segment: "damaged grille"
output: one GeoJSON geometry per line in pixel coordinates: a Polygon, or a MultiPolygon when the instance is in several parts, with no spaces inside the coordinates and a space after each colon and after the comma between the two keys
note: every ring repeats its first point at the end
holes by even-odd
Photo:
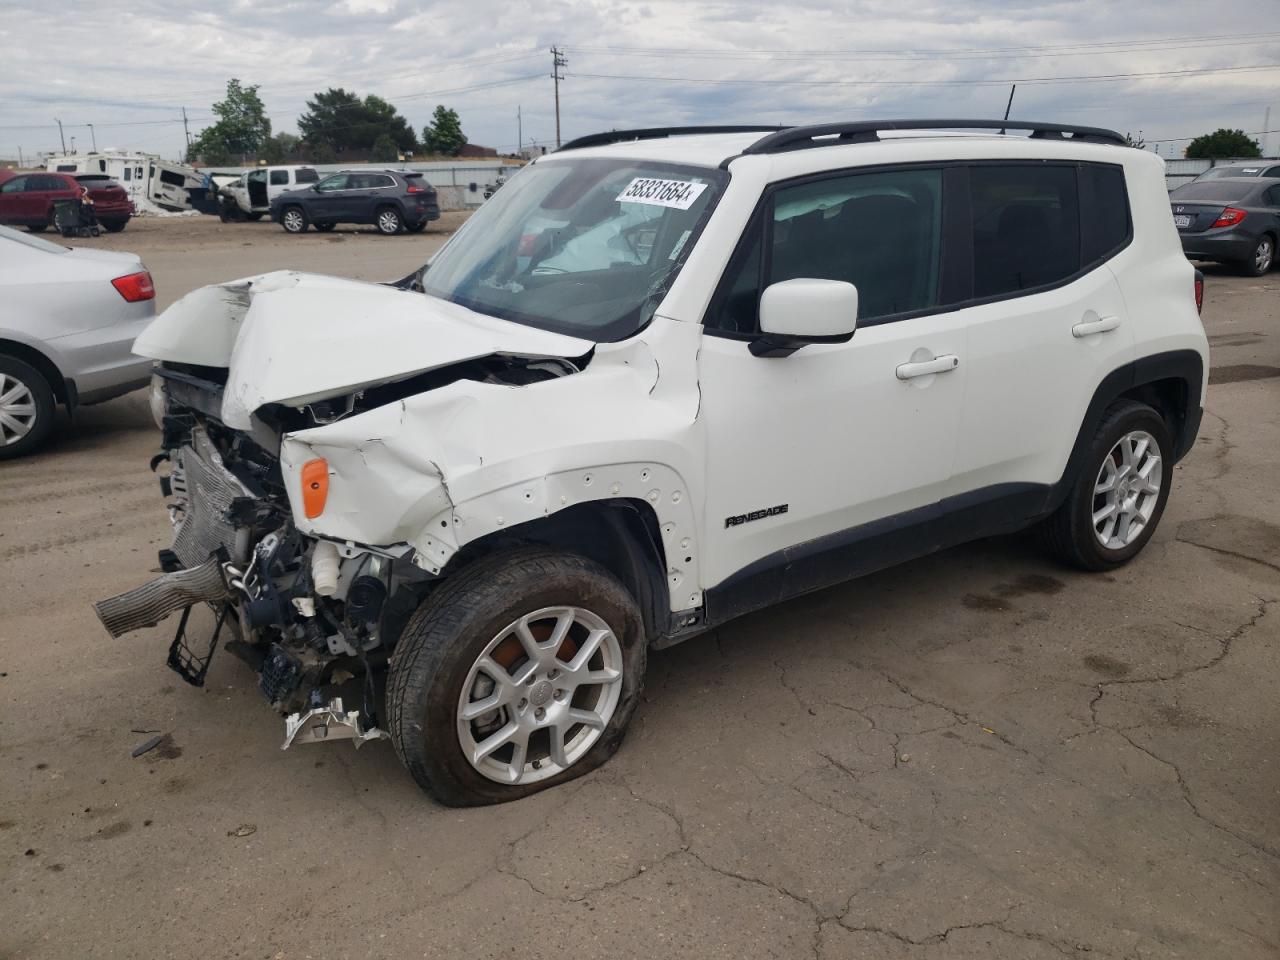
{"type": "Polygon", "coordinates": [[[233,560],[242,562],[248,546],[246,527],[242,532],[226,518],[234,500],[252,495],[225,466],[219,453],[202,428],[192,430],[190,444],[182,447],[174,458],[171,482],[175,498],[174,509],[175,534],[172,549],[184,567],[199,566],[222,547],[233,560]]]}

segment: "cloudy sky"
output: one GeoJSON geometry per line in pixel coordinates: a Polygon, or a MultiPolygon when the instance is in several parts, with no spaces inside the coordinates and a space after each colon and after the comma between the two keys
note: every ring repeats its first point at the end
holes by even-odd
{"type": "Polygon", "coordinates": [[[617,127],[726,122],[798,122],[877,117],[986,117],[1002,115],[1011,82],[1018,82],[1013,116],[1139,131],[1166,156],[1179,156],[1187,138],[1223,125],[1261,132],[1270,105],[1270,149],[1280,151],[1280,10],[1277,0],[1085,0],[1022,2],[943,0],[703,0],[569,1],[492,0],[427,4],[406,0],[230,0],[213,6],[173,0],[138,0],[122,5],[70,0],[34,8],[15,0],[0,0],[0,160],[60,148],[56,119],[62,119],[68,147],[133,148],[177,158],[184,148],[181,108],[186,107],[193,135],[206,124],[229,76],[258,86],[276,131],[292,131],[309,94],[332,85],[379,95],[394,103],[419,131],[438,102],[457,109],[472,142],[514,150],[520,107],[525,141],[554,141],[550,46],[562,47],[569,61],[561,87],[563,137],[617,127]]]}

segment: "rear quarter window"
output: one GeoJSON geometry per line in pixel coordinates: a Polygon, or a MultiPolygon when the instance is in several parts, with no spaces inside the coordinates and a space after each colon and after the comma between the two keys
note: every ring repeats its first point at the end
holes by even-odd
{"type": "Polygon", "coordinates": [[[1128,243],[1131,235],[1131,218],[1123,169],[1118,166],[1087,164],[1079,167],[1081,238],[1082,261],[1087,267],[1108,259],[1128,243]]]}
{"type": "Polygon", "coordinates": [[[974,297],[987,298],[1054,284],[1076,274],[1081,268],[1079,204],[1075,165],[1014,165],[994,164],[973,167],[970,173],[970,197],[973,227],[974,297]]]}
{"type": "Polygon", "coordinates": [[[305,183],[314,183],[318,181],[319,177],[316,170],[308,168],[296,170],[295,177],[295,182],[300,184],[305,183]]]}

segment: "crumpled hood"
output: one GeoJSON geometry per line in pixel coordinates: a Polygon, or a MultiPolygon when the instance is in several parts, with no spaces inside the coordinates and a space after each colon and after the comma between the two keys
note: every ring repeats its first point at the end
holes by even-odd
{"type": "Polygon", "coordinates": [[[222,409],[223,423],[238,429],[249,429],[251,413],[268,402],[297,406],[484,356],[573,357],[588,353],[593,343],[489,317],[437,298],[382,285],[290,271],[282,271],[197,289],[170,306],[136,339],[134,353],[157,360],[229,368],[222,409]]]}

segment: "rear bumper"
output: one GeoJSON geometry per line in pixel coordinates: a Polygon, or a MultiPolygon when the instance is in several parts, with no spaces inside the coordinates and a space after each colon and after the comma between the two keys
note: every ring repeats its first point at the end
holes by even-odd
{"type": "Polygon", "coordinates": [[[1251,258],[1257,241],[1255,236],[1228,229],[1215,232],[1180,235],[1184,253],[1189,259],[1219,261],[1243,261],[1251,258]]]}
{"type": "Polygon", "coordinates": [[[100,220],[128,220],[132,215],[133,211],[131,203],[127,200],[118,202],[94,202],[93,209],[96,217],[100,220]]]}
{"type": "Polygon", "coordinates": [[[440,219],[440,210],[437,202],[430,204],[424,204],[409,211],[409,217],[412,218],[411,222],[416,223],[424,223],[440,219]]]}

